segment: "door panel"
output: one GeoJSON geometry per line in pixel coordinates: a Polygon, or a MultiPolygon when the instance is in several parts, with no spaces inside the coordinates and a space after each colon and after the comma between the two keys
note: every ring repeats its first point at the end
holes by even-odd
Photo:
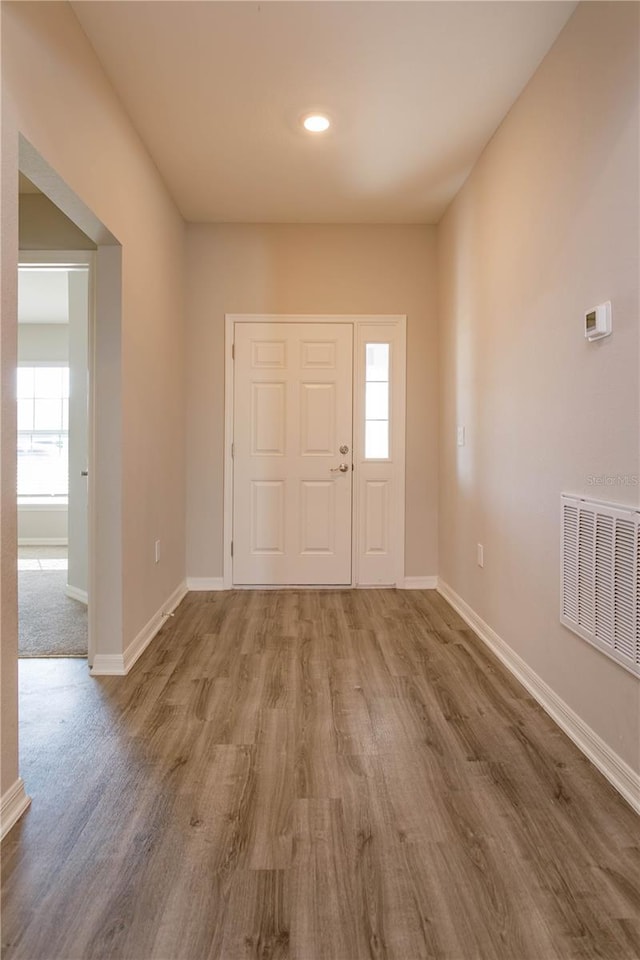
{"type": "Polygon", "coordinates": [[[350,324],[280,323],[236,323],[235,328],[234,427],[233,581],[237,584],[351,584],[352,436],[352,328],[350,324]],[[348,446],[348,454],[340,454],[340,446],[348,446]],[[337,468],[346,463],[345,473],[337,468]]]}
{"type": "Polygon", "coordinates": [[[284,383],[259,383],[251,383],[252,396],[251,419],[251,447],[253,456],[265,456],[284,455],[285,449],[286,423],[285,419],[286,391],[284,383]]]}
{"type": "Polygon", "coordinates": [[[302,456],[332,456],[336,446],[336,383],[302,383],[300,400],[301,412],[301,434],[300,451],[302,456]]]}
{"type": "Polygon", "coordinates": [[[284,369],[286,365],[286,345],[285,341],[261,341],[257,340],[252,343],[252,367],[255,369],[284,369]]]}
{"type": "Polygon", "coordinates": [[[388,498],[390,482],[386,480],[371,480],[364,483],[365,502],[364,507],[365,522],[364,527],[364,555],[373,555],[386,554],[388,550],[388,537],[389,519],[388,498]]]}
{"type": "Polygon", "coordinates": [[[264,481],[252,481],[251,486],[252,497],[251,508],[251,549],[254,554],[274,554],[283,555],[285,550],[285,519],[284,514],[285,492],[285,486],[283,482],[264,481]]]}
{"type": "Polygon", "coordinates": [[[302,367],[305,369],[316,369],[320,368],[335,369],[336,363],[336,341],[308,341],[306,340],[302,342],[302,367]]]}
{"type": "Polygon", "coordinates": [[[301,555],[318,554],[332,555],[335,551],[333,518],[335,514],[335,481],[302,481],[301,486],[300,541],[300,551],[301,555]]]}

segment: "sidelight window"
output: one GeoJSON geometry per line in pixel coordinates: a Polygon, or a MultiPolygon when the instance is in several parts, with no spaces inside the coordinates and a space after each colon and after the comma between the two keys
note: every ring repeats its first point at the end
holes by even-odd
{"type": "Polygon", "coordinates": [[[365,382],[365,460],[389,460],[389,399],[390,383],[389,379],[390,363],[390,343],[366,343],[365,382]]]}

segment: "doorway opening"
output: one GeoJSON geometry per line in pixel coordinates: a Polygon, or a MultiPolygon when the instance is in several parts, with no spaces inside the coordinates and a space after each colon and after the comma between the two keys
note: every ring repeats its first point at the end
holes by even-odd
{"type": "MultiPolygon", "coordinates": [[[[88,280],[89,319],[82,361],[69,357],[70,383],[73,379],[73,366],[84,370],[88,424],[85,461],[84,454],[76,456],[69,448],[69,486],[71,499],[86,507],[87,578],[88,662],[93,674],[104,672],[101,665],[122,642],[123,623],[122,532],[122,248],[117,238],[23,136],[19,136],[19,249],[18,264],[31,267],[44,264],[53,271],[62,265],[72,269],[70,276],[78,283],[88,280]]],[[[67,594],[82,602],[83,588],[74,565],[79,554],[73,545],[74,535],[70,516],[67,594]]],[[[70,403],[69,414],[76,408],[70,403]]]]}
{"type": "MultiPolygon", "coordinates": [[[[88,505],[88,637],[87,662],[93,673],[110,672],[99,668],[100,657],[108,662],[113,649],[122,648],[123,625],[122,520],[122,248],[116,237],[36,150],[20,133],[18,157],[8,156],[7,169],[17,166],[17,197],[6,196],[12,214],[7,223],[7,242],[3,247],[3,325],[8,334],[3,339],[3,376],[14,378],[12,397],[6,397],[3,435],[17,453],[15,386],[18,357],[14,335],[17,331],[17,283],[20,263],[38,263],[43,249],[56,265],[78,262],[71,252],[91,250],[95,265],[94,290],[90,290],[93,342],[89,342],[89,366],[93,375],[88,398],[90,429],[88,505]],[[14,203],[17,207],[18,225],[13,218],[14,203]]],[[[3,650],[3,669],[9,668],[8,683],[3,691],[3,726],[18,730],[20,717],[17,677],[40,671],[44,677],[58,661],[32,659],[20,661],[20,671],[16,670],[18,649],[13,627],[16,611],[13,570],[6,578],[10,586],[2,601],[9,628],[3,650]]],[[[12,763],[18,760],[15,783],[1,799],[1,832],[3,837],[30,804],[25,787],[29,769],[28,758],[14,754],[12,763]]],[[[5,529],[13,546],[17,515],[17,502],[2,513],[9,518],[5,529]]],[[[66,559],[57,555],[53,557],[32,557],[42,568],[46,561],[66,559]]],[[[35,384],[31,402],[56,399],[36,395],[35,384]]],[[[32,434],[43,426],[36,427],[34,415],[32,434]]],[[[64,376],[60,392],[65,392],[64,376]]],[[[59,440],[58,452],[65,444],[59,440]]]]}
{"type": "Polygon", "coordinates": [[[89,348],[93,281],[93,254],[85,251],[64,254],[65,264],[55,252],[21,253],[18,274],[17,460],[19,657],[89,657],[89,604],[88,491],[90,437],[89,401],[91,377],[89,348]]]}

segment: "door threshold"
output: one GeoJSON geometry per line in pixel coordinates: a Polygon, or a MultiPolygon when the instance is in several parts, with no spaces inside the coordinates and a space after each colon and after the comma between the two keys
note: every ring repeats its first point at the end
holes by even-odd
{"type": "Polygon", "coordinates": [[[350,590],[355,588],[355,584],[233,584],[231,590],[333,590],[350,590]]]}

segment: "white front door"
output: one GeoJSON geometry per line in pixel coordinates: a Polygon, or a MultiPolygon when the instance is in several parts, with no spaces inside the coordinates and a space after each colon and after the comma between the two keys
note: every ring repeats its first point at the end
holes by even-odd
{"type": "Polygon", "coordinates": [[[233,583],[240,585],[332,584],[347,585],[351,583],[353,413],[352,408],[352,325],[347,323],[240,323],[235,323],[234,417],[233,432],[233,583]]]}

